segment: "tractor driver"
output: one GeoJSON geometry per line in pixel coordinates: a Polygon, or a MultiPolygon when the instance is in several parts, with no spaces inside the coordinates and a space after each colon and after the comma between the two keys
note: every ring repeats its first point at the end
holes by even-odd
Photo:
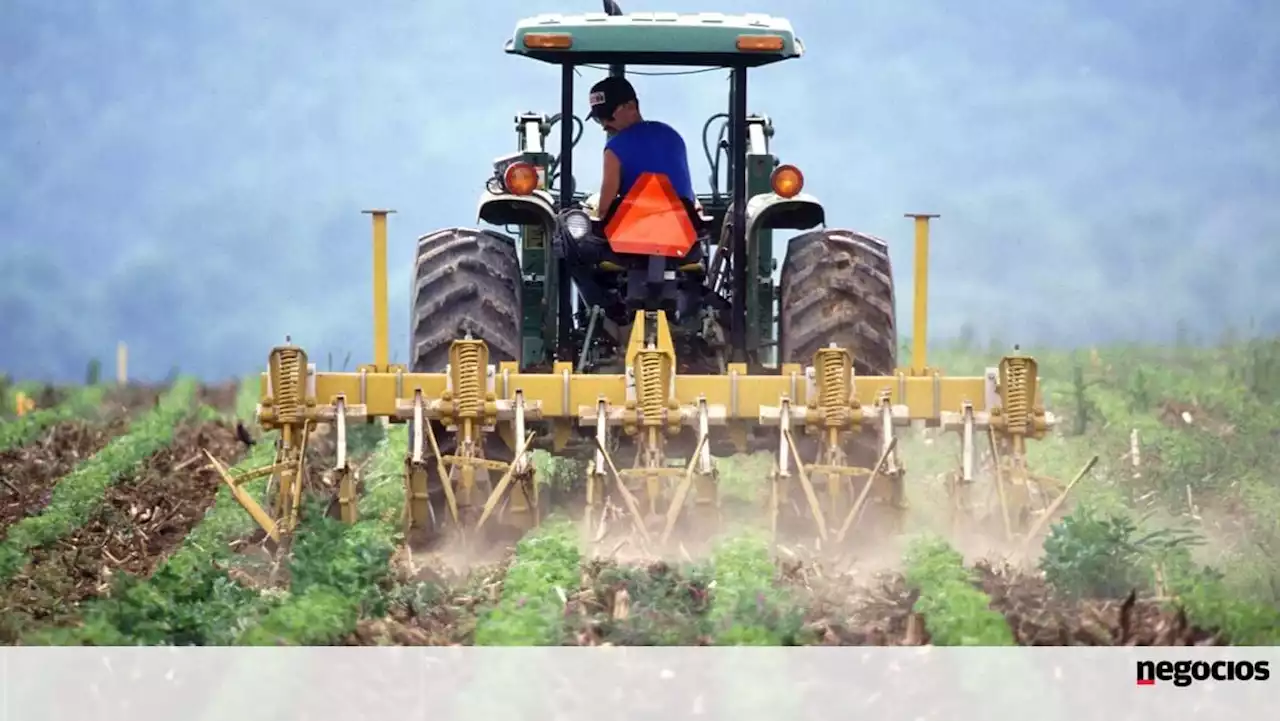
{"type": "Polygon", "coordinates": [[[600,124],[609,136],[605,146],[602,181],[597,208],[598,216],[604,219],[618,197],[624,197],[641,174],[651,172],[666,175],[677,195],[688,200],[701,210],[692,186],[685,142],[677,131],[665,123],[642,119],[637,96],[631,83],[623,77],[610,76],[595,84],[590,91],[591,110],[589,116],[600,124]]]}

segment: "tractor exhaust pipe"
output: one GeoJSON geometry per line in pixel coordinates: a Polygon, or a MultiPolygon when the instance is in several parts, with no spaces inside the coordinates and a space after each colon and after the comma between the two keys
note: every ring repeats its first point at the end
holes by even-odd
{"type": "Polygon", "coordinates": [[[928,369],[927,358],[928,268],[929,236],[929,220],[940,217],[940,214],[908,213],[904,217],[913,218],[915,229],[913,318],[912,343],[911,374],[915,376],[925,376],[928,369]]]}

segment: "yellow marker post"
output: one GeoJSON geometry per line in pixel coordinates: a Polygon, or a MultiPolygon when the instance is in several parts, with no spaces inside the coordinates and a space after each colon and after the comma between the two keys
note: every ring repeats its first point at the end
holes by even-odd
{"type": "Polygon", "coordinates": [[[117,383],[122,386],[127,384],[128,375],[127,371],[128,361],[128,351],[126,342],[120,341],[117,346],[116,361],[116,371],[117,383]]]}
{"type": "Polygon", "coordinates": [[[903,217],[913,218],[915,227],[914,290],[913,318],[912,356],[911,371],[912,375],[925,375],[928,368],[927,356],[928,270],[929,235],[929,220],[940,217],[940,214],[908,213],[903,217]]]}
{"type": "Polygon", "coordinates": [[[389,372],[389,357],[387,269],[387,215],[396,211],[376,209],[362,211],[373,216],[373,280],[374,332],[374,366],[376,372],[389,372]]]}
{"type": "Polygon", "coordinates": [[[15,410],[18,417],[24,416],[35,409],[35,401],[24,392],[18,391],[15,396],[15,410]]]}

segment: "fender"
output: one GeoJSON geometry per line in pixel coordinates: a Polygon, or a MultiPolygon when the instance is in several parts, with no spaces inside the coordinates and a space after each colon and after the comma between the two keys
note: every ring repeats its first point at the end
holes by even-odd
{"type": "Polygon", "coordinates": [[[536,190],[533,194],[526,196],[492,193],[486,188],[481,194],[477,210],[478,220],[497,226],[518,225],[542,225],[554,229],[557,215],[555,202],[550,193],[544,190],[536,190]]]}
{"type": "Polygon", "coordinates": [[[753,197],[748,201],[746,211],[746,232],[749,239],[756,230],[773,229],[787,229],[806,230],[825,223],[825,211],[820,202],[812,195],[801,193],[791,198],[784,198],[774,193],[765,193],[753,197]]]}

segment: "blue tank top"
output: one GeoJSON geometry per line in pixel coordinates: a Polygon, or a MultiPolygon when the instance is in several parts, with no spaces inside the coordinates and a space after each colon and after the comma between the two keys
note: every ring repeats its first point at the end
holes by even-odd
{"type": "Polygon", "coordinates": [[[666,175],[678,195],[691,201],[695,200],[690,174],[685,143],[679,133],[667,124],[657,121],[640,121],[607,140],[606,147],[619,158],[621,166],[621,184],[618,197],[625,197],[639,176],[647,171],[666,175]]]}

